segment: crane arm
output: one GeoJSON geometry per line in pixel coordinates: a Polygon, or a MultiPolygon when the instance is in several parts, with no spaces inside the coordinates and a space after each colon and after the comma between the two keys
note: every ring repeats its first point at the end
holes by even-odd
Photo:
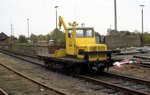
{"type": "Polygon", "coordinates": [[[67,27],[64,21],[63,17],[59,16],[59,27],[60,29],[63,24],[63,26],[65,31],[67,31],[67,27]]]}

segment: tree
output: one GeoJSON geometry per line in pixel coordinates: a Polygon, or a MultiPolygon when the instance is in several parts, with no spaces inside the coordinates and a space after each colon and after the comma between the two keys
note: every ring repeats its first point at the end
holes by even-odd
{"type": "Polygon", "coordinates": [[[44,38],[42,34],[41,34],[39,35],[38,36],[38,41],[40,41],[44,40],[44,38]]]}
{"type": "Polygon", "coordinates": [[[27,39],[24,35],[20,35],[18,41],[20,43],[27,43],[27,39]]]}
{"type": "Polygon", "coordinates": [[[149,33],[145,33],[143,34],[144,38],[144,44],[150,44],[150,34],[149,33]]]}
{"type": "Polygon", "coordinates": [[[37,36],[33,34],[31,34],[30,39],[32,41],[34,42],[32,43],[36,43],[38,40],[37,36]]]}
{"type": "Polygon", "coordinates": [[[95,32],[95,37],[100,37],[100,34],[97,32],[95,32]]]}
{"type": "Polygon", "coordinates": [[[47,42],[51,39],[51,35],[49,33],[46,35],[47,41],[47,42]]]}
{"type": "Polygon", "coordinates": [[[55,46],[65,47],[65,33],[64,33],[58,29],[55,28],[52,33],[51,36],[51,37],[54,41],[55,46]]]}

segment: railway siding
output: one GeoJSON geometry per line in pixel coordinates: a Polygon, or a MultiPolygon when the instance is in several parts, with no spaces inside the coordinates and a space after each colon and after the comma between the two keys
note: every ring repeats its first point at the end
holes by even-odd
{"type": "Polygon", "coordinates": [[[135,95],[149,95],[150,93],[149,92],[141,91],[138,89],[139,90],[135,89],[134,89],[123,86],[113,83],[112,83],[109,81],[104,81],[106,80],[106,76],[103,81],[99,75],[99,78],[94,77],[94,78],[90,76],[89,78],[89,76],[79,75],[75,75],[75,77],[89,81],[99,85],[101,85],[105,87],[106,87],[120,91],[121,91],[128,94],[135,95]]]}
{"type": "Polygon", "coordinates": [[[0,95],[8,95],[8,93],[4,91],[4,90],[0,88],[0,95]]]}
{"type": "Polygon", "coordinates": [[[40,95],[45,95],[46,93],[49,94],[53,95],[54,94],[63,95],[67,95],[61,92],[51,88],[46,85],[44,85],[44,84],[37,81],[21,73],[20,73],[17,71],[7,66],[2,63],[0,63],[1,67],[1,72],[2,70],[1,75],[1,85],[5,86],[4,88],[8,90],[9,94],[29,94],[29,95],[33,94],[40,95]],[[2,66],[4,67],[6,68],[2,68],[2,66]],[[6,73],[4,74],[3,75],[2,73],[6,73]]]}
{"type": "Polygon", "coordinates": [[[90,83],[86,82],[85,81],[76,79],[71,77],[65,76],[56,72],[52,72],[38,65],[36,65],[20,60],[17,59],[3,54],[3,58],[4,59],[0,58],[0,61],[4,62],[5,61],[5,64],[12,67],[13,68],[14,68],[19,71],[28,75],[28,76],[32,76],[32,78],[36,78],[38,81],[42,81],[40,82],[47,84],[45,85],[49,85],[61,91],[65,92],[69,95],[76,95],[83,94],[87,95],[89,94],[100,95],[98,94],[102,95],[106,95],[107,92],[108,94],[108,90],[107,90],[104,92],[103,93],[102,89],[107,89],[105,88],[98,85],[94,85],[90,83]],[[7,61],[4,60],[8,59],[7,61]]]}
{"type": "MultiPolygon", "coordinates": [[[[115,88],[124,92],[128,91],[128,93],[137,94],[146,95],[150,95],[148,93],[137,91],[139,90],[133,90],[123,87],[119,87],[118,85],[118,88],[115,88]]],[[[113,88],[117,85],[114,85],[107,83],[111,86],[105,85],[105,83],[99,83],[105,86],[110,88],[113,87],[113,88]]]]}

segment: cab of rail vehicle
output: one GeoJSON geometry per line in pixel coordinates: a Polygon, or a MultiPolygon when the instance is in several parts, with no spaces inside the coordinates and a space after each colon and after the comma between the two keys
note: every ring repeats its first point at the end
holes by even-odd
{"type": "Polygon", "coordinates": [[[69,24],[69,29],[67,26],[64,21],[63,17],[59,16],[59,27],[61,27],[63,25],[65,33],[66,33],[66,51],[65,49],[66,56],[70,56],[82,59],[85,58],[89,60],[90,61],[94,61],[98,60],[102,61],[107,59],[107,58],[106,54],[100,53],[102,54],[97,54],[93,52],[103,51],[107,51],[107,46],[104,44],[97,44],[96,42],[94,28],[92,27],[78,27],[78,24],[76,22],[70,23],[69,24]],[[89,54],[87,54],[89,56],[86,56],[86,53],[88,52],[92,52],[89,54]],[[87,57],[89,58],[86,58],[87,57]]]}

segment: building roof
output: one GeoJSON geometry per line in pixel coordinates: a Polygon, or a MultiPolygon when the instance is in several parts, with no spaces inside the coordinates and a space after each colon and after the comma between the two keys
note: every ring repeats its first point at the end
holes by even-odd
{"type": "Polygon", "coordinates": [[[0,35],[0,40],[4,40],[9,38],[5,33],[1,32],[0,35]]]}

